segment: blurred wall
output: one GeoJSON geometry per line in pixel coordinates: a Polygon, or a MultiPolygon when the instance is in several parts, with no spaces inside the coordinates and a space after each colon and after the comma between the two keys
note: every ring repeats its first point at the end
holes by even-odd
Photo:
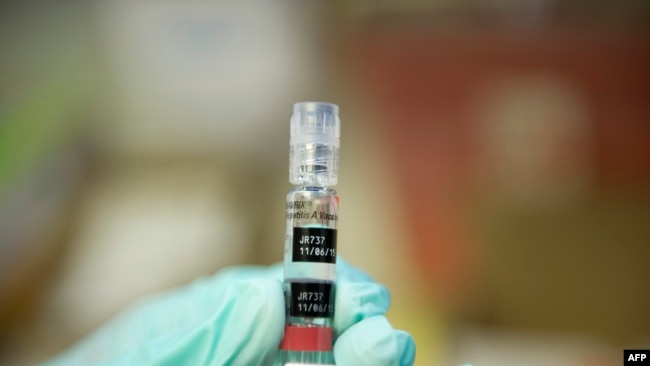
{"type": "MultiPolygon", "coordinates": [[[[530,330],[586,335],[623,347],[647,343],[649,297],[643,279],[650,275],[643,261],[649,253],[650,175],[650,83],[647,17],[629,13],[628,23],[609,18],[595,20],[601,9],[591,8],[580,21],[567,7],[550,2],[537,2],[552,8],[536,7],[531,4],[446,13],[432,5],[423,8],[370,9],[362,18],[349,45],[360,81],[377,106],[384,127],[390,135],[388,147],[396,157],[394,161],[414,240],[409,249],[412,261],[419,266],[418,277],[428,279],[428,289],[459,323],[497,329],[530,330]]],[[[485,348],[477,352],[464,349],[479,364],[490,361],[485,348]]],[[[517,363],[507,358],[494,364],[517,363]]],[[[459,11],[461,5],[442,8],[459,11]]]]}

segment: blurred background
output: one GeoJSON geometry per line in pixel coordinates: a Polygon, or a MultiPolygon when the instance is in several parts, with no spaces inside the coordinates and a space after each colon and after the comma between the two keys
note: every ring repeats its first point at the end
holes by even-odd
{"type": "Polygon", "coordinates": [[[340,254],[391,288],[394,302],[388,316],[394,326],[412,332],[418,346],[417,365],[619,365],[623,348],[650,348],[650,35],[650,2],[642,1],[529,0],[435,1],[230,2],[121,0],[84,2],[2,2],[0,6],[0,365],[34,364],[65,349],[134,301],[150,293],[178,286],[229,265],[278,262],[283,254],[284,202],[288,184],[288,123],[294,101],[321,100],[340,104],[342,118],[340,254]]]}

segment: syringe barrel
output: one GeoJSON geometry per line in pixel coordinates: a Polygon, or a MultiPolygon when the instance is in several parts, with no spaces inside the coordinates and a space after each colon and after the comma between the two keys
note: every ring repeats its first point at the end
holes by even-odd
{"type": "Polygon", "coordinates": [[[284,263],[284,286],[286,306],[286,317],[285,336],[281,345],[283,365],[334,365],[332,349],[333,333],[332,328],[334,315],[337,245],[337,232],[339,216],[338,207],[339,200],[335,190],[329,187],[337,183],[340,124],[337,105],[315,102],[294,104],[294,112],[291,121],[290,181],[297,186],[288,191],[284,263]]]}

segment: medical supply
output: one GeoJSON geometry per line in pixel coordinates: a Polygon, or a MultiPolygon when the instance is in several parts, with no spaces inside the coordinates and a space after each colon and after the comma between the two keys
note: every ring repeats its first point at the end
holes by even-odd
{"type": "Polygon", "coordinates": [[[337,183],[339,154],[340,122],[337,105],[318,102],[303,102],[294,104],[290,125],[290,182],[295,185],[287,195],[287,214],[284,259],[284,288],[286,307],[286,322],[283,340],[280,347],[283,365],[334,365],[334,357],[332,352],[336,270],[338,213],[339,199],[335,191],[331,187],[337,183]]]}

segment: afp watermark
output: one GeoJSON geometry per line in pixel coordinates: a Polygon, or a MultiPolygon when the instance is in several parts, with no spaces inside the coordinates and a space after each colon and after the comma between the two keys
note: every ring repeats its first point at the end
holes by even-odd
{"type": "Polygon", "coordinates": [[[624,366],[633,365],[650,365],[650,350],[624,350],[624,366]]]}

